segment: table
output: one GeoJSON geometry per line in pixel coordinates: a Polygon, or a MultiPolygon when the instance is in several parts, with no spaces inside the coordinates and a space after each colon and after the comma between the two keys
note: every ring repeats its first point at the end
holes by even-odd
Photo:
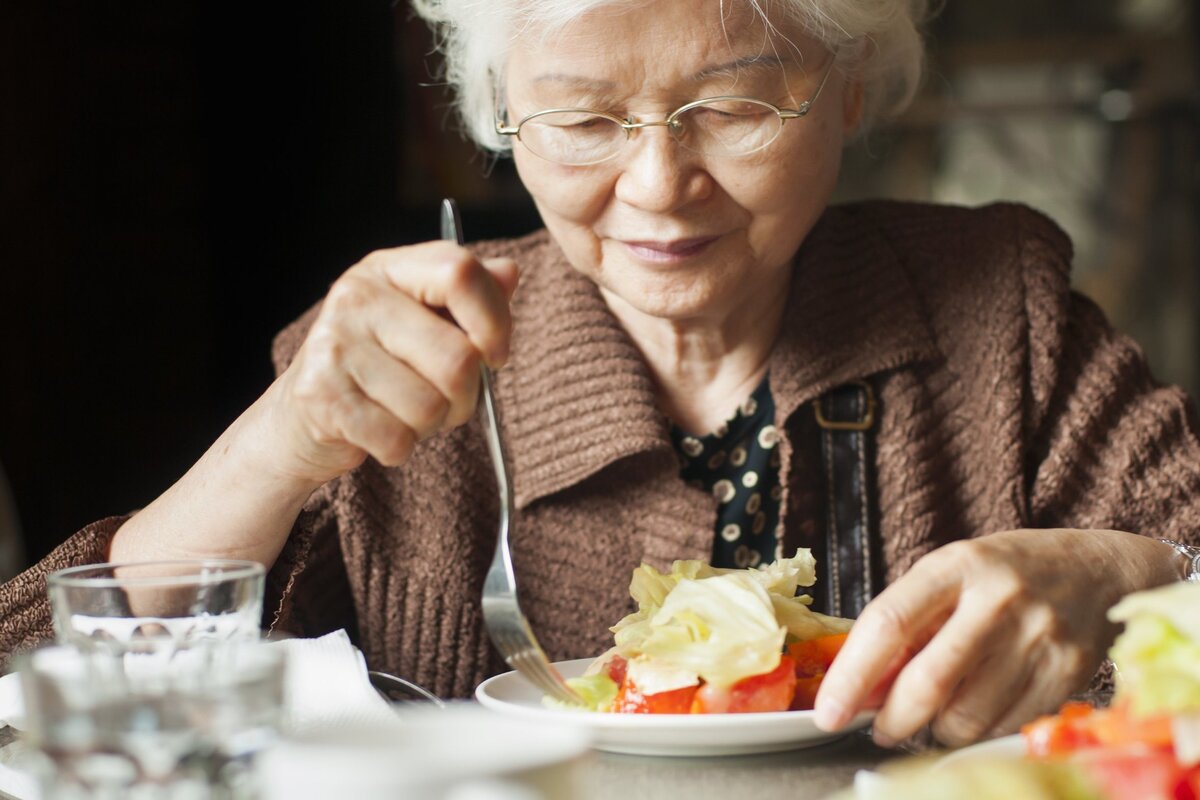
{"type": "Polygon", "coordinates": [[[812,748],[760,755],[699,758],[673,758],[593,753],[579,769],[580,800],[630,800],[677,797],[699,800],[802,800],[822,798],[851,785],[856,770],[877,768],[884,761],[905,755],[876,747],[866,732],[857,732],[832,743],[812,748]]]}

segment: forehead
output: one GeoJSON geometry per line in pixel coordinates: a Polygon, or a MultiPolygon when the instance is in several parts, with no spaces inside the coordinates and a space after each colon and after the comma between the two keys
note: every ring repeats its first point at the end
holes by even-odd
{"type": "Polygon", "coordinates": [[[550,30],[531,24],[515,37],[507,65],[510,87],[572,87],[624,94],[670,88],[758,65],[775,67],[801,66],[806,57],[816,57],[816,43],[787,20],[768,13],[766,20],[745,0],[652,0],[648,2],[610,4],[593,9],[561,27],[550,30]]]}

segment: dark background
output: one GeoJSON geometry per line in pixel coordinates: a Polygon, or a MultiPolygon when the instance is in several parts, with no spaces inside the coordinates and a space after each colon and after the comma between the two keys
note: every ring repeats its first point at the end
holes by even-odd
{"type": "MultiPolygon", "coordinates": [[[[274,333],[319,298],[337,275],[371,249],[435,237],[437,198],[457,196],[470,239],[522,233],[538,225],[506,161],[492,165],[449,131],[446,97],[430,76],[429,36],[402,4],[368,0],[331,3],[215,2],[0,2],[0,458],[11,484],[29,559],[36,559],[88,521],[141,506],[171,483],[270,381],[269,345],[274,333]]],[[[884,195],[971,202],[1039,183],[1045,168],[1028,156],[1030,128],[1094,143],[1099,130],[1095,181],[1079,181],[1075,195],[1038,197],[1083,245],[1080,274],[1119,325],[1135,331],[1166,378],[1196,389],[1200,294],[1197,264],[1197,20],[1187,0],[1074,0],[1049,6],[1042,0],[951,0],[935,26],[932,75],[912,114],[848,154],[843,196],[884,195]],[[962,159],[963,145],[979,122],[992,141],[985,157],[962,159]],[[999,186],[977,171],[1022,177],[1010,164],[1024,165],[1035,178],[999,186]],[[1014,82],[1039,91],[1010,97],[987,90],[1014,82]],[[1123,97],[1132,99],[1132,114],[1112,116],[1123,97]]],[[[1071,143],[1050,152],[1052,161],[1077,148],[1071,143]]]]}
{"type": "MultiPolygon", "coordinates": [[[[423,71],[424,42],[407,51],[398,44],[423,30],[387,2],[225,4],[172,0],[153,3],[0,3],[0,457],[9,477],[31,558],[37,558],[87,521],[139,507],[169,485],[270,381],[269,344],[274,333],[319,298],[336,275],[372,249],[436,236],[436,205],[409,208],[402,181],[420,181],[418,196],[454,190],[455,174],[402,175],[400,139],[411,92],[423,93],[431,115],[444,115],[440,89],[401,85],[400,70],[423,71]]],[[[531,208],[479,215],[464,208],[475,238],[529,230],[537,225],[531,208]]],[[[467,169],[480,176],[486,165],[477,158],[467,169]]]]}

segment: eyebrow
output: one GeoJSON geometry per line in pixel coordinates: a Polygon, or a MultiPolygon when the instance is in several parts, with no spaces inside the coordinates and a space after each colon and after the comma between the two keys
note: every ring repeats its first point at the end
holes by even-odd
{"type": "Polygon", "coordinates": [[[696,83],[716,77],[735,77],[743,70],[758,72],[770,69],[784,69],[784,61],[778,57],[773,55],[757,55],[735,59],[726,63],[705,68],[696,73],[691,80],[696,83]]]}
{"type": "MultiPolygon", "coordinates": [[[[698,83],[717,77],[733,77],[744,70],[758,72],[773,68],[780,69],[784,68],[784,61],[775,55],[756,55],[736,59],[725,63],[704,68],[692,76],[689,80],[698,83]]],[[[534,83],[565,83],[579,88],[597,92],[611,91],[617,85],[613,82],[560,73],[546,73],[535,78],[534,83]]]]}

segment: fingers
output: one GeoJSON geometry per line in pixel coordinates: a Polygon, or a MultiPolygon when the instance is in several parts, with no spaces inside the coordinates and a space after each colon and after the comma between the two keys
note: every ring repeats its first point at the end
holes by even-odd
{"type": "Polygon", "coordinates": [[[1011,653],[1005,657],[1000,650],[982,661],[972,672],[965,676],[953,695],[932,721],[931,729],[937,741],[951,747],[960,747],[992,736],[1000,720],[1017,705],[1022,705],[1031,687],[1032,679],[1030,663],[1024,656],[1011,653]]]}
{"type": "Polygon", "coordinates": [[[950,544],[926,556],[866,608],[825,678],[816,698],[817,723],[828,730],[841,726],[883,692],[887,694],[874,722],[877,743],[888,745],[912,735],[928,722],[939,740],[956,746],[1013,730],[1036,715],[1053,709],[1081,682],[1091,675],[1107,638],[1102,614],[1081,613],[1096,590],[1095,580],[1064,575],[1046,566],[1061,562],[1056,556],[1087,557],[1077,536],[1015,531],[950,544]]]}
{"type": "Polygon", "coordinates": [[[815,724],[826,730],[837,730],[846,725],[856,713],[868,707],[868,702],[895,669],[896,654],[917,652],[956,606],[959,590],[957,571],[927,568],[925,558],[907,574],[890,586],[866,607],[853,627],[847,640],[821,684],[815,704],[815,724]]]}
{"type": "Polygon", "coordinates": [[[467,250],[448,242],[435,242],[373,253],[340,277],[329,290],[319,316],[276,393],[278,415],[296,473],[321,483],[360,463],[368,453],[387,466],[405,461],[416,441],[469,420],[477,400],[481,360],[497,366],[507,359],[512,325],[508,302],[517,285],[518,273],[511,259],[476,260],[467,250]]]}
{"type": "Polygon", "coordinates": [[[519,272],[515,261],[509,258],[486,258],[481,262],[499,284],[506,298],[510,300],[514,294],[519,282],[519,272]]]}
{"type": "Polygon", "coordinates": [[[982,673],[977,680],[964,683],[934,725],[934,735],[948,744],[958,745],[1015,732],[1026,722],[1056,709],[1095,672],[1100,657],[1092,658],[1081,648],[1046,636],[1041,622],[1035,615],[1022,626],[1021,642],[1006,652],[1005,663],[1012,682],[1006,686],[1000,674],[982,673]],[[983,730],[961,724],[961,706],[979,707],[981,712],[970,710],[966,713],[975,717],[993,713],[993,721],[983,730]],[[996,693],[1001,699],[987,711],[989,693],[996,693]]]}
{"type": "MultiPolygon", "coordinates": [[[[412,377],[419,377],[441,396],[447,405],[437,426],[415,428],[421,438],[431,433],[460,425],[471,417],[478,395],[480,355],[461,329],[404,294],[394,292],[381,299],[362,322],[365,332],[362,359],[383,356],[403,363],[411,369],[412,377]]],[[[379,395],[365,382],[374,380],[379,385],[391,371],[385,370],[377,376],[368,364],[356,362],[356,380],[369,395],[381,401],[387,407],[403,407],[404,403],[398,400],[388,401],[388,390],[381,386],[379,395]]],[[[404,414],[402,418],[429,422],[434,416],[422,413],[412,417],[404,414]]],[[[423,386],[413,391],[427,392],[427,387],[423,386]]],[[[420,397],[412,402],[423,402],[420,397]]]]}
{"type": "Polygon", "coordinates": [[[431,242],[410,247],[374,253],[363,261],[364,267],[382,276],[393,286],[427,307],[446,310],[490,366],[497,367],[507,361],[511,323],[508,300],[516,285],[516,267],[509,259],[490,260],[486,265],[478,261],[466,249],[448,242],[431,242]]]}
{"type": "MultiPolygon", "coordinates": [[[[338,371],[323,372],[314,369],[295,374],[293,394],[306,410],[300,421],[307,431],[305,438],[312,445],[300,447],[301,458],[316,469],[336,474],[357,465],[367,453],[385,464],[397,464],[406,459],[415,441],[414,432],[393,414],[365,395],[346,372],[338,371]]],[[[311,358],[319,360],[324,356],[319,352],[311,358]]],[[[320,343],[310,349],[321,351],[320,343]]]]}
{"type": "Polygon", "coordinates": [[[1012,624],[1005,618],[997,619],[993,607],[985,602],[973,602],[969,594],[964,596],[955,612],[924,648],[900,672],[873,724],[876,742],[883,746],[889,746],[914,734],[937,716],[949,714],[946,720],[956,737],[980,737],[1001,714],[1000,705],[1009,701],[1018,664],[989,658],[990,653],[1012,651],[1007,645],[1012,638],[1012,624]],[[944,710],[961,686],[981,683],[998,694],[981,697],[970,695],[948,712],[944,710]]]}
{"type": "Polygon", "coordinates": [[[403,424],[390,412],[369,398],[352,390],[330,409],[330,429],[336,431],[339,438],[360,448],[384,465],[397,465],[406,460],[414,444],[414,435],[411,427],[403,424]]]}
{"type": "MultiPolygon", "coordinates": [[[[478,368],[468,371],[462,378],[461,390],[456,393],[454,402],[442,391],[417,370],[394,357],[373,341],[366,341],[348,352],[345,359],[345,368],[361,392],[374,403],[380,406],[411,430],[417,439],[422,439],[449,426],[449,419],[455,404],[466,409],[468,415],[478,392],[478,368]]],[[[400,463],[395,461],[383,461],[386,465],[400,463]]],[[[471,362],[478,363],[472,355],[471,362]]]]}

